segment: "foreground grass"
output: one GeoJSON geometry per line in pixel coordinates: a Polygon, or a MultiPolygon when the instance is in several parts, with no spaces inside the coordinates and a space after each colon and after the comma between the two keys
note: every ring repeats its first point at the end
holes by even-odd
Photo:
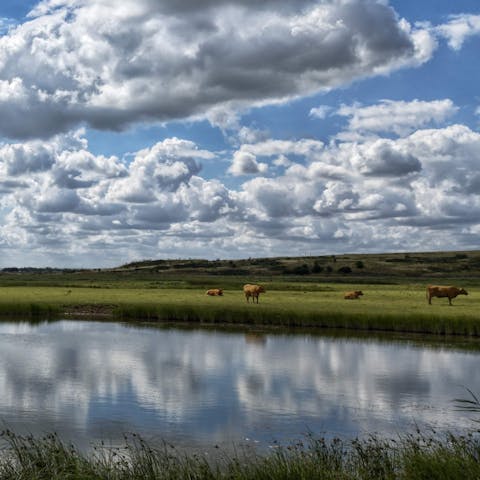
{"type": "Polygon", "coordinates": [[[73,318],[107,316],[123,320],[178,321],[208,323],[233,323],[291,326],[343,328],[362,330],[371,330],[480,336],[480,288],[469,289],[471,295],[458,297],[453,302],[455,306],[449,306],[447,299],[433,299],[433,305],[427,305],[424,285],[362,285],[365,295],[359,300],[348,301],[343,299],[343,292],[357,286],[335,284],[315,285],[309,290],[286,291],[287,285],[267,285],[267,293],[261,296],[259,305],[247,304],[241,289],[225,290],[223,297],[207,297],[204,289],[163,288],[159,289],[51,287],[5,287],[0,290],[0,315],[26,317],[39,316],[55,318],[66,316],[73,318]]]}
{"type": "Polygon", "coordinates": [[[117,448],[94,447],[93,453],[88,455],[81,453],[75,446],[66,444],[53,434],[40,438],[18,436],[8,430],[3,433],[3,453],[0,457],[0,480],[80,480],[117,480],[224,479],[238,480],[257,479],[274,480],[357,479],[374,480],[467,479],[480,478],[480,443],[478,438],[472,434],[461,436],[448,435],[440,440],[437,436],[412,435],[395,440],[387,440],[374,437],[351,441],[309,438],[304,442],[274,449],[270,454],[259,454],[253,451],[244,451],[234,455],[218,450],[214,458],[205,454],[181,453],[167,443],[159,448],[146,444],[139,436],[132,435],[125,438],[125,446],[117,448]]]}

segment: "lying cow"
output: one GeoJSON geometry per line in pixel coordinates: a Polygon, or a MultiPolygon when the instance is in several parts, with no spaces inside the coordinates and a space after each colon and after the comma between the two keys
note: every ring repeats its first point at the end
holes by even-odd
{"type": "Polygon", "coordinates": [[[213,296],[223,296],[223,290],[221,289],[210,289],[206,291],[206,295],[213,296]]]}
{"type": "Polygon", "coordinates": [[[438,297],[442,298],[448,296],[449,304],[452,305],[451,300],[459,295],[468,295],[468,292],[462,288],[458,288],[454,286],[441,286],[431,285],[427,287],[426,296],[430,305],[431,305],[431,301],[432,297],[438,297]]]}
{"type": "Polygon", "coordinates": [[[255,303],[255,297],[257,300],[256,304],[257,303],[258,305],[259,295],[260,293],[264,293],[266,292],[264,287],[260,285],[247,284],[243,286],[243,290],[248,304],[250,296],[251,297],[253,297],[253,303],[255,303]]]}
{"type": "Polygon", "coordinates": [[[363,292],[361,291],[354,291],[350,292],[346,292],[344,295],[344,299],[359,299],[361,295],[362,296],[363,296],[363,292]]]}

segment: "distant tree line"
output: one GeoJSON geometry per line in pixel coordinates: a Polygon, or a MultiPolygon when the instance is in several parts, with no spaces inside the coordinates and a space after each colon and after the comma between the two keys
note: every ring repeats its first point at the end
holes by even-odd
{"type": "MultiPolygon", "coordinates": [[[[334,272],[334,268],[330,265],[321,265],[319,261],[315,260],[311,267],[305,263],[290,268],[285,266],[281,269],[283,274],[301,275],[316,274],[325,273],[329,274],[334,272]]],[[[335,270],[338,273],[345,274],[349,274],[353,272],[353,269],[349,266],[345,265],[340,267],[335,270]]],[[[365,266],[363,262],[360,260],[355,263],[355,267],[362,270],[365,266]]]]}

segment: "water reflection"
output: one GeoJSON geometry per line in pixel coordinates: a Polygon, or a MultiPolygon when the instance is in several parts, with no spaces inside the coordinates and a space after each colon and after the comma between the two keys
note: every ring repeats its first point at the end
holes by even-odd
{"type": "Polygon", "coordinates": [[[245,333],[245,342],[248,344],[257,345],[261,346],[265,344],[267,340],[266,335],[264,334],[258,333],[254,333],[248,332],[250,333],[245,333]]]}
{"type": "Polygon", "coordinates": [[[247,437],[267,443],[274,439],[285,441],[296,439],[307,431],[352,436],[368,432],[392,434],[414,425],[430,425],[438,429],[454,429],[473,426],[465,413],[455,412],[451,400],[465,393],[462,385],[480,392],[480,380],[476,373],[480,354],[446,347],[433,348],[406,343],[334,338],[302,334],[298,335],[145,328],[140,328],[113,323],[63,321],[52,323],[0,323],[0,418],[15,431],[42,433],[53,430],[81,445],[93,439],[107,438],[115,442],[121,439],[123,432],[138,432],[149,438],[160,438],[187,445],[238,442],[247,437]]]}

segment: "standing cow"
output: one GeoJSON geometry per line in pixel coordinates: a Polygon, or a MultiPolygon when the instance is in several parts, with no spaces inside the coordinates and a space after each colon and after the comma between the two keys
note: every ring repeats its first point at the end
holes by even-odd
{"type": "Polygon", "coordinates": [[[248,304],[249,302],[249,298],[253,296],[253,303],[255,303],[255,297],[257,300],[257,305],[259,300],[259,295],[260,293],[264,293],[266,292],[264,287],[260,285],[248,284],[247,284],[243,286],[243,290],[248,304]]]}
{"type": "Polygon", "coordinates": [[[426,296],[429,304],[431,305],[431,301],[432,297],[438,297],[442,298],[448,296],[449,304],[452,305],[451,300],[459,295],[468,295],[468,292],[462,288],[458,288],[454,286],[444,286],[428,285],[426,292],[426,296]]]}

